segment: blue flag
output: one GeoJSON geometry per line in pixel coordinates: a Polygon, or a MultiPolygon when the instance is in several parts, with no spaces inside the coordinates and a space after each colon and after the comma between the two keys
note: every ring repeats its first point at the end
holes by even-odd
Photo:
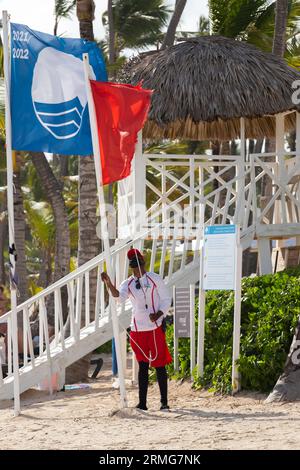
{"type": "Polygon", "coordinates": [[[91,71],[90,76],[99,81],[107,81],[107,76],[104,59],[100,50],[95,43],[79,39],[66,39],[35,31],[22,24],[11,24],[11,103],[12,125],[12,146],[14,150],[37,151],[69,155],[89,155],[93,154],[84,77],[82,54],[88,52],[91,71]]]}

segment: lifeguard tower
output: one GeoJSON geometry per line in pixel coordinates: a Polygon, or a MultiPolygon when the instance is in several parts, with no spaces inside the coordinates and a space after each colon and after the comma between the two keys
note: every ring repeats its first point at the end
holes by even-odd
{"type": "MultiPolygon", "coordinates": [[[[135,84],[143,79],[143,87],[155,89],[149,119],[138,142],[131,176],[118,184],[118,238],[112,250],[112,258],[117,284],[128,276],[127,250],[132,246],[147,250],[149,265],[148,269],[162,274],[170,286],[184,286],[199,280],[199,249],[204,226],[216,224],[239,224],[241,233],[241,241],[244,251],[257,245],[260,274],[273,272],[271,241],[280,251],[287,239],[293,239],[296,247],[300,245],[300,107],[297,103],[297,84],[300,74],[286,65],[283,60],[239,41],[211,36],[187,40],[164,51],[151,54],[124,69],[125,81],[135,84]],[[166,142],[166,139],[205,141],[227,143],[220,146],[227,151],[182,155],[164,152],[161,145],[158,153],[145,153],[143,142],[166,142]],[[265,143],[258,153],[252,150],[248,139],[266,139],[273,139],[275,148],[267,153],[265,143]],[[286,145],[285,134],[296,130],[295,151],[290,151],[286,145]],[[231,155],[229,142],[238,141],[236,151],[231,155]]],[[[22,328],[24,361],[19,370],[20,388],[21,393],[56,372],[63,378],[65,368],[113,337],[110,307],[106,305],[103,285],[99,278],[104,266],[104,256],[101,254],[17,307],[20,328],[22,328]],[[30,315],[35,310],[39,311],[40,345],[38,357],[34,353],[30,329],[30,315]],[[47,325],[47,296],[54,296],[55,312],[55,335],[50,344],[47,325]],[[94,269],[98,270],[95,318],[90,318],[90,274],[94,269]],[[70,332],[66,332],[63,323],[61,293],[67,291],[70,332]]],[[[11,311],[0,318],[8,324],[8,376],[3,379],[0,366],[0,399],[12,398],[14,382],[12,362],[11,311]]],[[[120,328],[125,330],[129,325],[131,312],[129,305],[125,305],[118,313],[120,328]]]]}

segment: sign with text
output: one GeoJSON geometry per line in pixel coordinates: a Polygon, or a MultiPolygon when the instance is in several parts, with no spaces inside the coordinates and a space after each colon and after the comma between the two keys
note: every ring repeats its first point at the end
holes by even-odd
{"type": "Polygon", "coordinates": [[[190,337],[190,288],[186,288],[175,288],[175,301],[174,303],[175,307],[174,322],[174,327],[175,337],[177,338],[181,337],[188,338],[190,337]]]}
{"type": "Polygon", "coordinates": [[[203,272],[203,290],[234,290],[235,282],[236,249],[237,243],[237,229],[236,225],[231,225],[216,225],[206,227],[204,231],[204,249],[203,272]]]}

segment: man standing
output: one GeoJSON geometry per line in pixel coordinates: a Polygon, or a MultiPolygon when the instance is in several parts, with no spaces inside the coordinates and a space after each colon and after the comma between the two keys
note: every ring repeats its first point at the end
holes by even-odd
{"type": "Polygon", "coordinates": [[[145,261],[143,256],[138,249],[130,249],[127,254],[129,260],[129,264],[134,274],[120,284],[119,290],[113,285],[109,277],[106,273],[102,273],[101,276],[111,294],[123,303],[129,298],[132,304],[132,315],[130,339],[130,343],[139,364],[138,380],[139,388],[139,404],[135,407],[147,411],[148,372],[150,366],[155,368],[161,396],[161,410],[169,410],[167,384],[168,378],[165,366],[170,363],[172,359],[168,349],[162,325],[163,319],[166,315],[171,304],[171,297],[169,291],[161,277],[155,273],[146,272],[145,267],[145,261]]]}

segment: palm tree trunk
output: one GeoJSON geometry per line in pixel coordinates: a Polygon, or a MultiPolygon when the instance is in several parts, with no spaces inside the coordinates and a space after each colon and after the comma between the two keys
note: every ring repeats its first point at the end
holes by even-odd
{"type": "Polygon", "coordinates": [[[41,264],[39,272],[38,283],[42,288],[46,288],[47,286],[51,284],[52,276],[52,254],[51,250],[47,250],[40,254],[41,264]]]}
{"type": "Polygon", "coordinates": [[[175,40],[176,30],[187,2],[187,0],[176,0],[175,9],[171,19],[163,42],[161,47],[161,51],[173,45],[175,40]]]}
{"type": "Polygon", "coordinates": [[[114,27],[113,10],[113,0],[108,0],[108,14],[109,34],[109,63],[110,65],[114,65],[116,59],[115,40],[115,31],[114,27]]]}
{"type": "Polygon", "coordinates": [[[76,12],[79,23],[80,37],[87,40],[94,41],[93,23],[94,17],[95,5],[93,0],[76,0],[76,12]]]}
{"type": "MultiPolygon", "coordinates": [[[[96,228],[99,221],[96,213],[98,200],[97,195],[97,185],[95,173],[94,156],[83,157],[79,157],[79,235],[78,258],[78,265],[80,266],[99,254],[100,248],[100,241],[96,233],[96,228]]],[[[83,39],[94,40],[93,26],[94,12],[95,7],[93,0],[77,0],[77,14],[80,26],[80,34],[83,39]]],[[[96,295],[96,271],[90,278],[90,303],[91,307],[90,318],[94,319],[94,310],[96,295]]]]}
{"type": "Polygon", "coordinates": [[[283,57],[286,49],[286,30],[288,14],[288,10],[289,0],[277,0],[276,4],[275,27],[273,42],[273,54],[278,56],[283,57]]]}
{"type": "MultiPolygon", "coordinates": [[[[68,274],[70,265],[70,234],[69,229],[68,216],[63,197],[61,193],[61,188],[59,183],[54,175],[52,170],[44,154],[42,153],[32,153],[31,156],[32,161],[42,182],[46,197],[51,205],[53,212],[56,229],[55,240],[55,257],[53,278],[52,281],[54,282],[68,274]]],[[[53,298],[47,305],[49,323],[54,325],[54,313],[53,298]]],[[[62,292],[62,301],[64,317],[67,315],[67,304],[66,293],[62,292]]]]}
{"type": "Polygon", "coordinates": [[[32,153],[31,155],[32,161],[42,182],[46,197],[51,205],[53,211],[56,228],[55,253],[55,263],[53,277],[53,283],[69,273],[70,257],[70,238],[68,216],[64,200],[61,191],[60,186],[44,154],[42,153],[32,153]]]}
{"type": "Polygon", "coordinates": [[[58,156],[59,160],[59,165],[60,173],[61,185],[63,189],[64,183],[63,178],[69,174],[68,169],[68,157],[67,157],[63,155],[60,155],[58,156]]]}
{"type": "MultiPolygon", "coordinates": [[[[78,258],[78,265],[80,266],[100,253],[100,241],[97,236],[96,231],[98,220],[96,216],[97,202],[97,187],[95,174],[94,159],[93,156],[79,157],[79,235],[78,258]]],[[[95,6],[93,0],[77,0],[76,5],[76,9],[80,30],[80,37],[92,41],[94,40],[93,26],[94,12],[95,6]]],[[[66,369],[66,383],[72,383],[87,380],[91,354],[89,354],[66,369]]],[[[97,272],[95,270],[90,276],[90,302],[91,310],[90,315],[91,321],[94,317],[94,310],[96,295],[97,272]]]]}
{"type": "Polygon", "coordinates": [[[25,242],[25,230],[26,228],[25,215],[23,203],[23,198],[21,186],[21,180],[20,171],[16,171],[14,181],[15,190],[14,205],[14,213],[15,235],[15,241],[17,253],[16,271],[18,278],[18,292],[19,290],[18,302],[19,304],[27,300],[28,296],[28,278],[26,265],[25,242]]]}
{"type": "Polygon", "coordinates": [[[56,16],[55,21],[53,33],[55,37],[57,35],[58,25],[58,19],[56,16]]]}

